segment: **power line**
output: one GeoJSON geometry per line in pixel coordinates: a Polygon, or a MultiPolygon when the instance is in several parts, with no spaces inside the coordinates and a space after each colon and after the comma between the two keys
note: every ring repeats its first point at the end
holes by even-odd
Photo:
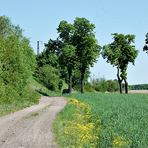
{"type": "Polygon", "coordinates": [[[40,51],[40,42],[42,45],[42,41],[37,41],[37,55],[39,55],[40,51]]]}

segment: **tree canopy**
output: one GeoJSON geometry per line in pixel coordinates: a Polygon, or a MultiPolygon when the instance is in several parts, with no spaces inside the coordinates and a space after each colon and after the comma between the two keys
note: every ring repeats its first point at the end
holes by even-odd
{"type": "Polygon", "coordinates": [[[95,37],[95,31],[94,33],[95,25],[91,23],[90,22],[90,21],[85,18],[76,18],[73,25],[74,25],[75,29],[73,37],[73,43],[76,48],[76,54],[78,62],[78,67],[80,71],[81,76],[80,81],[81,86],[81,90],[82,94],[84,92],[83,87],[84,89],[84,77],[85,73],[90,66],[94,66],[93,65],[96,61],[99,56],[101,47],[99,46],[97,41],[95,37]]]}
{"type": "Polygon", "coordinates": [[[120,88],[120,93],[122,93],[122,91],[121,84],[124,79],[125,85],[125,92],[128,93],[127,73],[128,64],[130,63],[134,64],[136,58],[138,54],[138,52],[135,48],[134,44],[135,36],[130,34],[126,35],[122,34],[114,33],[113,36],[114,41],[113,42],[109,44],[104,46],[103,48],[102,55],[104,59],[107,59],[107,62],[112,63],[110,64],[117,67],[117,76],[120,88]]]}
{"type": "MultiPolygon", "coordinates": [[[[59,26],[57,30],[58,30],[59,36],[59,40],[60,38],[62,42],[65,47],[62,49],[64,49],[64,53],[62,50],[62,54],[66,63],[67,63],[74,66],[72,66],[68,68],[69,78],[71,78],[72,72],[72,71],[75,68],[79,69],[80,71],[81,92],[85,91],[83,90],[84,76],[86,72],[89,68],[89,66],[93,66],[93,65],[100,53],[100,46],[99,46],[95,37],[95,31],[94,33],[95,25],[91,23],[85,18],[76,18],[73,24],[68,23],[65,21],[61,21],[59,26]],[[67,59],[69,59],[70,57],[70,61],[68,62],[67,59]],[[69,54],[69,55],[67,54],[68,52],[69,54]]],[[[71,82],[71,80],[68,81],[71,82]]]]}

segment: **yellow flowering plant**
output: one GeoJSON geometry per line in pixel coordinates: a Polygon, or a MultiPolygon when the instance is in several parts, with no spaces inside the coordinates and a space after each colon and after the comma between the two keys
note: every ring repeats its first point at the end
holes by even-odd
{"type": "Polygon", "coordinates": [[[70,121],[67,122],[64,129],[64,136],[68,139],[67,146],[71,147],[96,147],[97,144],[99,139],[98,134],[99,136],[99,125],[97,125],[95,124],[100,122],[94,122],[91,120],[92,116],[91,112],[91,108],[88,104],[81,102],[76,99],[70,99],[69,104],[75,106],[75,113],[73,114],[74,118],[74,120],[70,121]]]}

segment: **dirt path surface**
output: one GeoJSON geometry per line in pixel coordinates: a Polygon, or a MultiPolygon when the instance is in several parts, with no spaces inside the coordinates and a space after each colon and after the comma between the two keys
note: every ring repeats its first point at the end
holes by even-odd
{"type": "Polygon", "coordinates": [[[0,148],[56,148],[57,146],[54,140],[52,130],[52,123],[56,116],[58,112],[62,110],[66,104],[66,100],[62,97],[42,97],[39,104],[30,107],[14,113],[1,117],[0,118],[0,148]]]}

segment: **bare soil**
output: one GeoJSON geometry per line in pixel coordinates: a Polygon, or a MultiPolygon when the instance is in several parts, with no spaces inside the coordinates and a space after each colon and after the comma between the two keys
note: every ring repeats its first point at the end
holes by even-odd
{"type": "Polygon", "coordinates": [[[129,93],[134,94],[148,94],[148,90],[129,90],[129,93]]]}
{"type": "Polygon", "coordinates": [[[17,112],[1,117],[0,118],[0,148],[55,148],[59,146],[55,143],[54,137],[52,131],[52,123],[56,116],[58,112],[62,110],[66,104],[66,100],[62,97],[42,97],[38,105],[35,105],[17,112]]]}

